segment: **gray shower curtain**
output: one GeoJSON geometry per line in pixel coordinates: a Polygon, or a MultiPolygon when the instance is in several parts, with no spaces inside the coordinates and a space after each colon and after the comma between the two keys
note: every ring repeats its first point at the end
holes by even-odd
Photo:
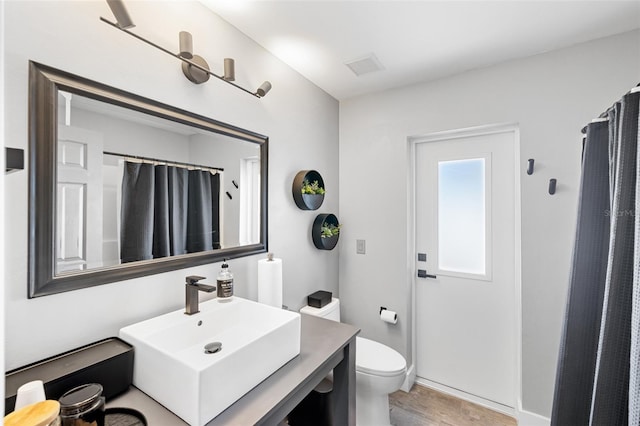
{"type": "Polygon", "coordinates": [[[190,170],[180,167],[131,162],[126,161],[124,165],[122,188],[121,229],[121,263],[183,254],[220,248],[219,229],[219,196],[220,176],[207,171],[197,170],[190,170]]]}
{"type": "Polygon", "coordinates": [[[219,199],[219,175],[212,175],[207,171],[200,171],[194,170],[189,173],[188,204],[187,237],[187,248],[188,252],[193,252],[204,251],[219,248],[219,231],[218,233],[219,221],[218,207],[219,199]]]}
{"type": "MultiPolygon", "coordinates": [[[[184,168],[162,165],[156,165],[154,169],[155,175],[155,187],[153,193],[155,194],[154,213],[153,257],[156,258],[182,254],[186,253],[187,222],[186,218],[188,194],[188,179],[189,171],[184,168]]],[[[131,192],[127,197],[135,197],[136,193],[131,192]]]]}
{"type": "Polygon", "coordinates": [[[640,108],[640,93],[629,93],[602,115],[603,120],[587,125],[583,152],[579,207],[570,283],[559,357],[551,422],[553,426],[607,425],[640,425],[640,219],[637,215],[639,197],[638,125],[640,108]]]}

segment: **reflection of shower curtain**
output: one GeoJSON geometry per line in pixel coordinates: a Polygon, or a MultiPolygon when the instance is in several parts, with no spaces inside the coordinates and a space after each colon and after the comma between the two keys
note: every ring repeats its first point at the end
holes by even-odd
{"type": "Polygon", "coordinates": [[[153,254],[154,258],[177,255],[186,253],[186,233],[187,225],[186,221],[188,185],[188,169],[163,165],[154,166],[155,174],[155,188],[153,254]]]}
{"type": "Polygon", "coordinates": [[[218,211],[219,199],[219,175],[213,175],[207,171],[200,171],[195,170],[189,172],[187,237],[187,248],[188,252],[195,252],[208,250],[219,248],[219,215],[218,211]]]}
{"type": "Polygon", "coordinates": [[[605,113],[606,120],[588,124],[583,154],[579,208],[570,285],[557,373],[551,424],[555,426],[574,425],[640,425],[640,219],[637,206],[640,198],[635,195],[640,191],[640,175],[638,171],[638,131],[640,92],[628,94],[605,113]]]}
{"type": "Polygon", "coordinates": [[[121,233],[121,259],[122,263],[214,249],[219,248],[219,175],[199,170],[189,170],[179,167],[130,162],[125,162],[122,190],[121,233]]]}

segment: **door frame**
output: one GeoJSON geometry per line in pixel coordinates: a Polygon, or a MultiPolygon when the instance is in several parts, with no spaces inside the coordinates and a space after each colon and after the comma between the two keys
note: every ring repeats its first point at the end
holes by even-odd
{"type": "Polygon", "coordinates": [[[412,361],[403,390],[408,391],[414,382],[454,396],[518,418],[523,411],[522,404],[522,275],[521,248],[521,178],[520,155],[520,131],[517,123],[494,124],[415,135],[407,138],[408,185],[407,228],[407,268],[410,274],[410,300],[409,304],[411,315],[411,347],[412,361]],[[515,356],[516,376],[515,374],[516,403],[513,410],[500,404],[493,404],[487,401],[457,390],[417,380],[416,371],[417,354],[415,344],[417,337],[416,309],[417,259],[415,232],[416,226],[415,210],[416,204],[415,171],[416,149],[417,144],[499,133],[509,133],[513,133],[514,149],[514,182],[515,186],[514,197],[514,240],[515,262],[514,268],[515,298],[515,337],[516,347],[515,356]]]}

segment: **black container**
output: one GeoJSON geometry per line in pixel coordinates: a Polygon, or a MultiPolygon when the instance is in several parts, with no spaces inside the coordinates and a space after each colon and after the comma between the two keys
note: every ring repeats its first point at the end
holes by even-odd
{"type": "Polygon", "coordinates": [[[57,400],[67,391],[78,386],[89,383],[99,383],[103,388],[103,394],[107,400],[128,390],[132,382],[134,351],[132,346],[114,336],[37,362],[8,372],[5,377],[5,416],[14,410],[17,390],[22,384],[35,380],[42,380],[47,398],[57,400]]]}
{"type": "Polygon", "coordinates": [[[303,210],[317,210],[322,205],[324,198],[324,194],[302,194],[301,189],[305,180],[311,183],[318,181],[320,187],[325,188],[323,178],[316,170],[302,170],[296,174],[292,186],[292,194],[295,202],[298,207],[303,210]]]}
{"type": "Polygon", "coordinates": [[[329,237],[322,237],[322,227],[325,223],[334,225],[335,226],[340,226],[336,216],[332,214],[319,214],[315,219],[312,228],[312,239],[316,248],[323,250],[332,250],[337,244],[340,234],[329,237]]]}
{"type": "Polygon", "coordinates": [[[105,398],[102,396],[103,388],[100,384],[93,383],[81,385],[68,391],[59,399],[60,407],[60,414],[61,426],[105,426],[105,398]]]}
{"type": "Polygon", "coordinates": [[[301,194],[302,200],[302,204],[305,208],[300,207],[304,210],[316,210],[322,205],[324,198],[324,194],[301,194]]]}
{"type": "Polygon", "coordinates": [[[324,291],[317,291],[307,297],[307,305],[317,308],[321,308],[331,302],[332,298],[332,292],[324,291]]]}

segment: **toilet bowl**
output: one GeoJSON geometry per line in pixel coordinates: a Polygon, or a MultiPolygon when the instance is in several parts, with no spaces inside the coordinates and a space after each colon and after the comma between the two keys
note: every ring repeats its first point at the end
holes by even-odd
{"type": "MultiPolygon", "coordinates": [[[[390,426],[388,395],[400,389],[406,375],[406,361],[402,355],[393,349],[381,343],[361,337],[356,337],[356,424],[364,426],[390,426]]],[[[340,322],[339,300],[333,297],[330,303],[321,308],[316,308],[309,306],[303,307],[299,312],[340,322]]]]}

